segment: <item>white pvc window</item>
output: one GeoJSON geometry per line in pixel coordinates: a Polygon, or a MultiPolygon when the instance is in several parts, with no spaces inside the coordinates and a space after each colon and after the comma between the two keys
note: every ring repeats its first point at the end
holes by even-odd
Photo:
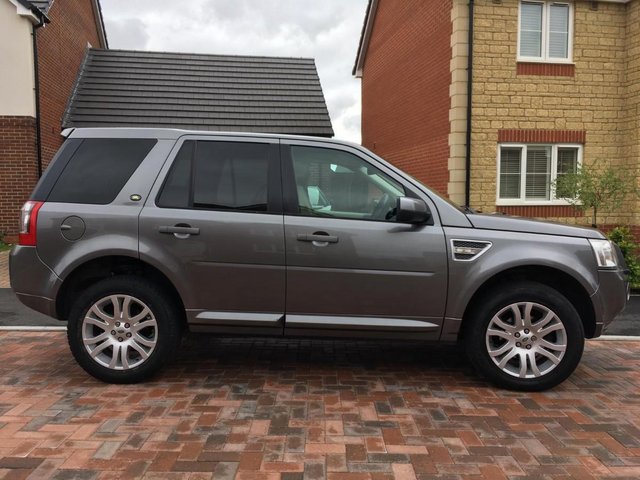
{"type": "Polygon", "coordinates": [[[565,144],[546,145],[540,144],[504,144],[499,147],[498,152],[497,205],[544,204],[567,204],[566,200],[556,196],[555,185],[557,178],[565,174],[576,172],[582,163],[582,146],[565,144]]]}
{"type": "Polygon", "coordinates": [[[573,26],[573,8],[571,3],[534,0],[520,1],[518,45],[518,59],[524,61],[551,62],[566,63],[571,61],[573,26]]]}

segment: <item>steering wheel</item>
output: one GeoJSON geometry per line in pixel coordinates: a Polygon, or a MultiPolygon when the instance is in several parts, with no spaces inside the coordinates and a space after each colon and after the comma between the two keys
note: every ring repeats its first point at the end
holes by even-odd
{"type": "Polygon", "coordinates": [[[393,207],[393,198],[389,194],[385,193],[379,200],[373,210],[371,214],[371,218],[380,220],[389,219],[388,215],[393,207]]]}

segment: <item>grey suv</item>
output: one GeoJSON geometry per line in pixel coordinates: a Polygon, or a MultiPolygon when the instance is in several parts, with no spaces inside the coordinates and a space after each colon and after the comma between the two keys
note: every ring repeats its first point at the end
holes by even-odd
{"type": "Polygon", "coordinates": [[[95,129],[72,130],[22,210],[20,244],[12,249],[10,265],[12,287],[25,305],[68,323],[68,339],[73,356],[88,373],[107,382],[138,382],[156,372],[179,348],[183,332],[288,336],[351,336],[463,343],[474,366],[489,379],[509,389],[538,390],[554,386],[570,376],[581,358],[585,338],[596,338],[626,305],[627,286],[621,252],[597,230],[463,211],[361,146],[332,140],[272,135],[193,132],[167,129],[95,129]]]}

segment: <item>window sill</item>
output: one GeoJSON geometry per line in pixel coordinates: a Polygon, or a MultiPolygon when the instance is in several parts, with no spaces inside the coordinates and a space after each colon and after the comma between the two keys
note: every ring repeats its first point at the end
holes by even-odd
{"type": "Polygon", "coordinates": [[[543,58],[529,57],[523,57],[517,56],[517,62],[522,63],[550,64],[567,65],[575,65],[574,61],[571,59],[549,58],[547,59],[543,58]]]}
{"type": "Polygon", "coordinates": [[[496,202],[496,206],[507,206],[511,207],[515,206],[522,207],[531,206],[535,207],[556,206],[572,206],[572,204],[565,200],[538,200],[540,201],[532,200],[525,201],[521,200],[517,200],[498,199],[496,202]]]}
{"type": "Polygon", "coordinates": [[[564,62],[530,61],[517,60],[516,74],[520,76],[524,75],[537,76],[575,77],[575,64],[571,62],[564,62]]]}

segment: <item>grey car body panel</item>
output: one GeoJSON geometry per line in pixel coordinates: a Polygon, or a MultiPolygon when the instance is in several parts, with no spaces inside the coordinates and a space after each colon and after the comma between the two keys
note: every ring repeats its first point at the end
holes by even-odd
{"type": "Polygon", "coordinates": [[[601,239],[606,238],[602,233],[595,229],[591,228],[566,225],[558,223],[542,221],[531,219],[495,214],[469,214],[468,217],[474,227],[480,229],[542,234],[549,235],[601,239]]]}
{"type": "Polygon", "coordinates": [[[441,325],[446,296],[446,261],[444,240],[440,226],[414,226],[382,222],[285,216],[285,229],[287,256],[287,319],[285,329],[289,327],[289,315],[313,315],[411,318],[441,325]],[[321,246],[298,241],[296,235],[324,231],[339,238],[338,242],[321,246]]]}
{"type": "Polygon", "coordinates": [[[599,336],[605,331],[607,327],[626,306],[628,291],[620,288],[620,285],[626,283],[625,277],[622,271],[618,270],[601,270],[598,271],[599,285],[598,289],[591,297],[596,313],[596,324],[595,337],[599,336]]]}
{"type": "MultiPolygon", "coordinates": [[[[255,314],[270,314],[282,317],[285,311],[285,252],[282,214],[167,208],[158,207],[155,201],[174,158],[185,140],[239,141],[233,135],[185,135],[177,142],[152,189],[139,218],[139,245],[140,259],[161,270],[172,282],[178,291],[186,308],[188,323],[214,331],[217,325],[224,329],[234,323],[240,326],[255,326],[255,314]],[[198,235],[183,236],[160,233],[160,226],[189,225],[200,230],[198,235]],[[212,312],[226,312],[234,312],[224,319],[212,312]]],[[[278,145],[278,138],[246,136],[241,140],[278,145]]],[[[280,334],[282,325],[278,322],[262,323],[260,328],[269,328],[280,334]]]]}
{"type": "Polygon", "coordinates": [[[151,138],[160,139],[113,202],[108,205],[83,205],[45,202],[38,215],[38,248],[14,246],[10,259],[12,286],[24,304],[54,317],[55,299],[61,284],[75,268],[96,257],[119,255],[140,258],[165,274],[181,295],[192,331],[259,334],[316,335],[456,340],[466,305],[483,283],[505,269],[538,264],[560,270],[574,277],[590,296],[596,316],[597,336],[626,304],[626,283],[622,269],[599,271],[588,238],[605,238],[596,230],[496,215],[468,215],[415,180],[359,145],[332,140],[270,134],[196,132],[170,129],[116,128],[92,128],[71,130],[68,138],[151,138]],[[412,226],[408,224],[256,213],[156,208],[155,199],[181,142],[188,138],[323,146],[350,151],[378,167],[427,204],[433,216],[433,225],[412,226]],[[452,257],[450,239],[490,241],[493,245],[476,261],[455,261],[452,257]],[[201,234],[184,238],[158,232],[160,226],[197,222],[201,234]],[[85,230],[78,240],[68,241],[59,227],[70,216],[81,218],[85,230]],[[297,234],[312,234],[320,229],[338,237],[338,242],[322,246],[297,241],[297,234]],[[140,201],[130,200],[133,194],[142,196],[140,201]]]}
{"type": "Polygon", "coordinates": [[[55,301],[53,295],[61,281],[58,276],[39,258],[36,247],[15,245],[12,249],[10,254],[9,263],[11,286],[22,303],[33,309],[50,316],[55,316],[55,301]]]}
{"type": "Polygon", "coordinates": [[[285,262],[282,216],[277,215],[169,209],[147,206],[140,215],[140,259],[161,270],[175,285],[189,314],[187,320],[192,321],[199,313],[207,311],[220,311],[270,313],[284,314],[285,262]],[[200,235],[177,239],[175,235],[159,233],[159,226],[186,223],[200,229],[200,235]]]}
{"type": "Polygon", "coordinates": [[[489,241],[493,246],[479,257],[477,261],[454,261],[450,249],[450,242],[446,242],[449,252],[449,294],[445,316],[452,319],[462,319],[468,302],[476,291],[488,280],[499,273],[513,268],[531,266],[544,266],[565,272],[578,281],[590,296],[597,291],[599,282],[597,266],[594,254],[588,240],[584,238],[551,235],[531,234],[498,230],[464,229],[445,227],[444,231],[447,238],[489,241]]]}

